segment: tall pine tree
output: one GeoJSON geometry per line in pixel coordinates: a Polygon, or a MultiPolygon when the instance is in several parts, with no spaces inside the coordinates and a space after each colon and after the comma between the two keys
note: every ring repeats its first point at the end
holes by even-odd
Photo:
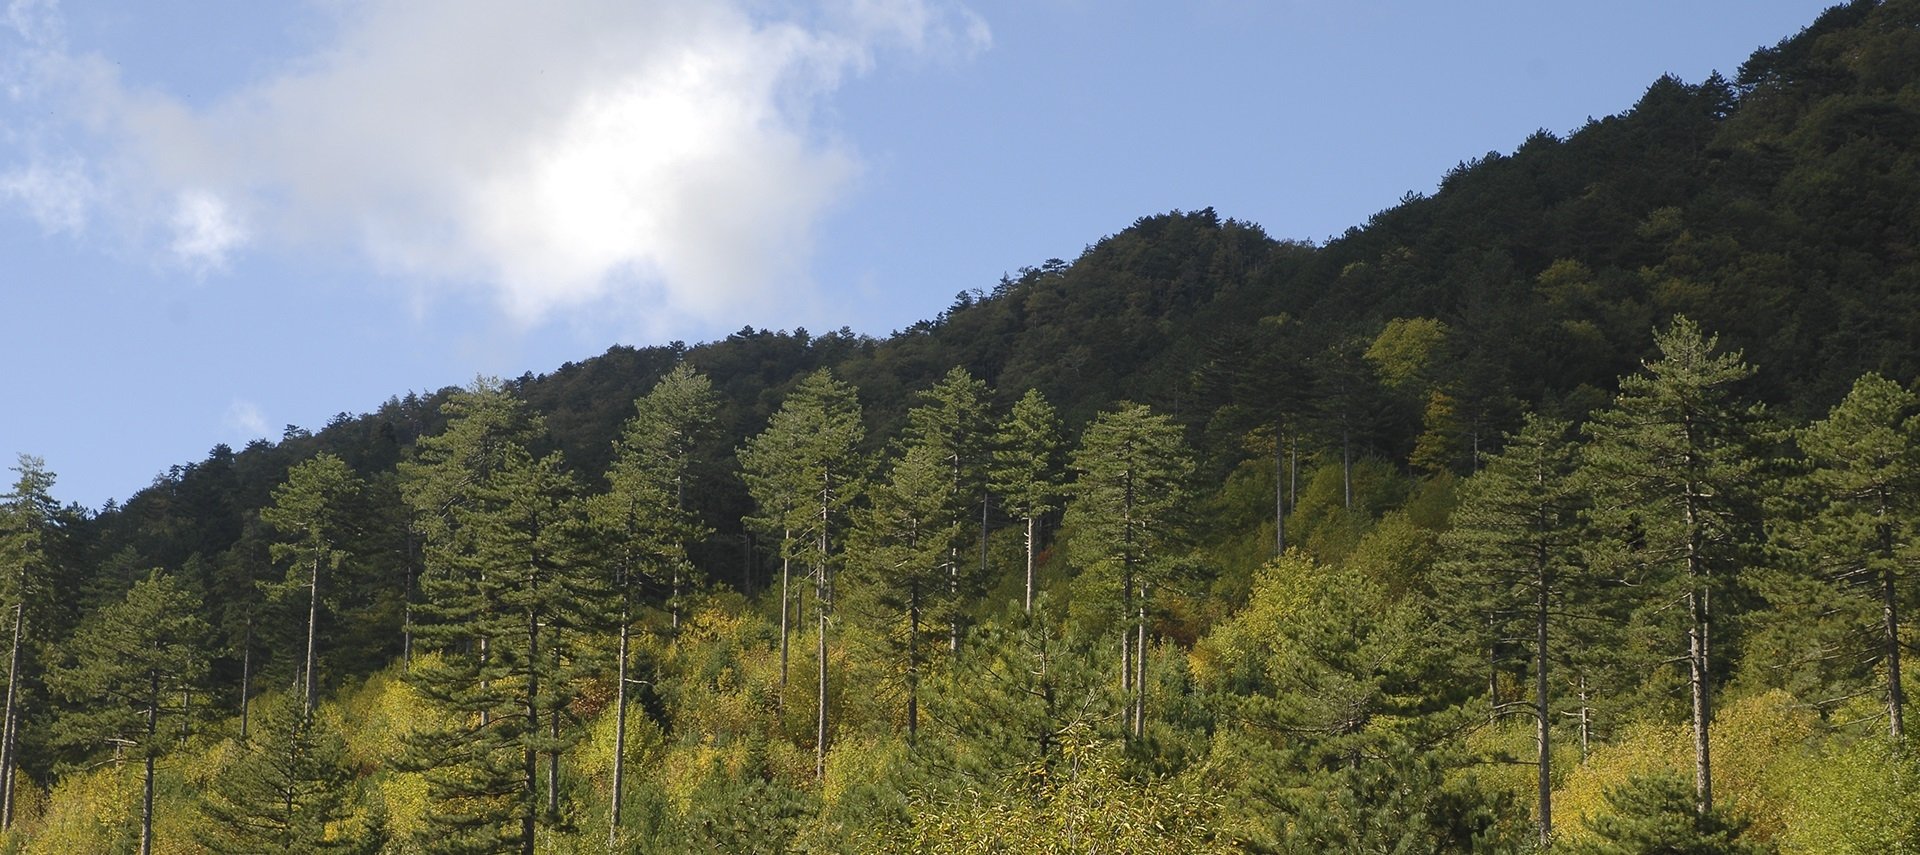
{"type": "Polygon", "coordinates": [[[527,445],[539,436],[540,422],[499,384],[483,382],[448,399],[449,424],[443,433],[420,440],[417,460],[402,464],[406,500],[419,517],[426,536],[423,601],[417,611],[417,642],[441,653],[437,660],[417,662],[408,678],[442,710],[438,721],[413,733],[407,763],[424,771],[436,810],[430,814],[433,830],[420,844],[438,852],[534,851],[536,825],[560,823],[559,757],[580,733],[568,710],[575,691],[573,636],[593,626],[597,616],[595,591],[580,554],[583,537],[577,489],[555,454],[535,459],[527,445]],[[545,806],[542,810],[539,757],[546,755],[545,806]]]}
{"type": "Polygon", "coordinates": [[[1073,457],[1074,478],[1066,522],[1073,530],[1071,549],[1075,561],[1116,592],[1121,638],[1121,693],[1128,698],[1127,731],[1136,738],[1145,734],[1145,652],[1151,587],[1167,580],[1185,541],[1185,520],[1194,465],[1179,425],[1142,404],[1122,403],[1117,409],[1099,414],[1087,428],[1073,457]]]}
{"type": "Polygon", "coordinates": [[[849,511],[864,489],[866,463],[859,449],[865,435],[856,391],[823,369],[803,378],[771,419],[766,430],[751,439],[740,453],[743,472],[758,502],[763,520],[787,533],[792,556],[810,569],[814,579],[817,625],[816,778],[824,778],[828,735],[828,632],[833,604],[833,571],[845,551],[842,535],[849,523],[849,511]]]}
{"type": "Polygon", "coordinates": [[[1481,470],[1462,484],[1460,501],[1441,544],[1448,559],[1442,566],[1434,588],[1459,618],[1451,630],[1473,640],[1476,651],[1503,651],[1513,639],[1525,639],[1535,681],[1531,711],[1536,723],[1537,831],[1542,847],[1550,843],[1552,824],[1550,665],[1563,654],[1554,646],[1557,634],[1562,647],[1571,641],[1570,631],[1557,617],[1570,613],[1570,598],[1584,589],[1579,578],[1584,493],[1575,482],[1576,448],[1567,438],[1569,423],[1531,416],[1500,453],[1489,457],[1481,470]]]}
{"type": "Polygon", "coordinates": [[[1902,683],[1902,614],[1910,596],[1904,584],[1920,556],[1920,396],[1875,373],[1860,377],[1847,397],[1824,418],[1799,432],[1797,439],[1812,466],[1804,480],[1813,508],[1807,520],[1792,526],[1801,546],[1825,578],[1832,581],[1844,597],[1834,610],[1850,618],[1873,613],[1873,644],[1885,681],[1885,699],[1890,737],[1899,742],[1904,736],[1904,695],[1902,683]]]}
{"type": "Polygon", "coordinates": [[[350,504],[362,490],[360,481],[339,457],[324,453],[291,468],[285,481],[273,491],[274,505],[261,510],[261,519],[291,539],[271,548],[276,560],[288,563],[288,587],[306,587],[307,601],[305,658],[301,671],[303,709],[310,714],[315,703],[317,645],[322,577],[336,572],[347,555],[341,546],[348,536],[350,504]]]}
{"type": "Polygon", "coordinates": [[[992,489],[1005,502],[1008,510],[1024,520],[1026,553],[1024,610],[1031,612],[1035,591],[1035,566],[1038,543],[1037,525],[1040,519],[1057,508],[1061,493],[1061,425],[1054,409],[1038,390],[1030,389],[1013,407],[997,433],[993,452],[992,489]]]}
{"type": "Polygon", "coordinates": [[[1728,592],[1757,537],[1758,411],[1743,404],[1737,386],[1753,373],[1737,353],[1725,353],[1688,318],[1676,317],[1670,327],[1654,336],[1661,358],[1645,363],[1641,372],[1623,378],[1612,406],[1595,414],[1587,427],[1583,478],[1596,497],[1592,515],[1614,545],[1611,558],[1617,568],[1651,586],[1642,614],[1659,623],[1674,611],[1659,607],[1670,600],[1684,602],[1687,678],[1691,699],[1697,813],[1705,817],[1713,804],[1709,729],[1712,718],[1714,603],[1728,592]]]}
{"type": "Polygon", "coordinates": [[[139,853],[149,855],[153,852],[154,778],[156,761],[172,738],[162,735],[164,719],[186,716],[191,711],[175,702],[200,686],[207,674],[207,658],[203,646],[210,630],[199,615],[203,605],[172,577],[155,570],[129,590],[123,599],[95,611],[82,623],[66,646],[66,662],[49,675],[54,691],[74,705],[58,722],[60,740],[70,745],[95,750],[130,751],[142,761],[143,778],[139,853]]]}

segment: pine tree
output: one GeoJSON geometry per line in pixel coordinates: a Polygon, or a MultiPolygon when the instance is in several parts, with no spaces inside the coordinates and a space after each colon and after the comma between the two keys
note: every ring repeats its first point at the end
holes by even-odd
{"type": "Polygon", "coordinates": [[[1438,594],[1462,619],[1452,630],[1473,639],[1478,650],[1499,650],[1510,637],[1531,640],[1538,776],[1536,821],[1542,846],[1550,842],[1552,823],[1549,671],[1557,653],[1553,636],[1568,644],[1569,631],[1555,616],[1569,613],[1571,589],[1579,587],[1583,492],[1575,482],[1576,447],[1567,440],[1570,424],[1530,415],[1519,433],[1509,437],[1503,451],[1488,458],[1483,468],[1462,484],[1460,500],[1441,545],[1447,557],[1435,585],[1438,594]]]}
{"type": "Polygon", "coordinates": [[[1031,613],[1035,590],[1036,527],[1040,518],[1056,509],[1062,490],[1060,483],[1061,426],[1055,411],[1038,390],[1030,389],[1014,406],[998,432],[993,453],[992,490],[1001,497],[1011,512],[1022,518],[1025,524],[1026,556],[1024,610],[1031,613]]]}
{"type": "Polygon", "coordinates": [[[1644,853],[1683,853],[1687,855],[1761,855],[1772,850],[1760,843],[1741,839],[1748,824],[1719,810],[1689,811],[1687,785],[1683,779],[1671,776],[1635,777],[1605,793],[1609,811],[1587,821],[1596,838],[1573,848],[1576,855],[1640,855],[1644,853]]]}
{"type": "Polygon", "coordinates": [[[742,468],[761,510],[761,519],[789,534],[790,554],[812,570],[818,627],[816,754],[816,778],[824,778],[828,734],[827,641],[833,602],[833,569],[844,551],[841,535],[848,524],[848,512],[864,488],[865,463],[858,449],[865,436],[856,392],[823,369],[803,378],[771,419],[765,431],[750,440],[740,453],[742,468]]]}
{"type": "MultiPolygon", "coordinates": [[[[1717,338],[1704,336],[1694,322],[1677,316],[1670,327],[1655,336],[1661,358],[1644,364],[1642,372],[1624,378],[1613,406],[1597,413],[1588,425],[1583,478],[1596,495],[1593,518],[1614,537],[1615,559],[1625,572],[1643,574],[1657,591],[1669,591],[1685,602],[1688,680],[1691,697],[1697,812],[1704,817],[1713,805],[1709,735],[1714,658],[1711,651],[1715,595],[1728,591],[1748,549],[1756,542],[1757,411],[1741,406],[1734,387],[1753,373],[1737,353],[1717,353],[1717,338]]],[[[1651,607],[1644,611],[1657,621],[1672,612],[1651,607]]],[[[1655,592],[1648,604],[1666,602],[1655,592]]]]}
{"type": "Polygon", "coordinates": [[[54,590],[56,541],[61,538],[59,508],[50,495],[54,478],[40,458],[22,454],[13,470],[19,475],[11,491],[0,498],[0,592],[0,607],[10,618],[8,630],[10,634],[4,709],[0,711],[0,829],[12,827],[15,772],[18,766],[19,734],[25,701],[24,685],[31,664],[26,657],[31,625],[47,623],[54,590]]]}
{"type": "Polygon", "coordinates": [[[1840,612],[1850,617],[1870,610],[1879,612],[1874,646],[1884,670],[1889,733],[1896,742],[1904,738],[1901,615],[1907,596],[1903,583],[1920,557],[1920,413],[1920,396],[1876,374],[1859,377],[1848,396],[1823,419],[1798,432],[1798,443],[1813,466],[1805,478],[1805,488],[1813,500],[1813,512],[1806,521],[1789,527],[1815,566],[1847,596],[1840,612]]]}
{"type": "Polygon", "coordinates": [[[426,569],[416,634],[420,643],[440,652],[439,660],[419,663],[408,675],[417,688],[442,709],[441,721],[413,733],[406,762],[424,771],[437,810],[430,814],[435,832],[419,842],[435,852],[533,851],[536,825],[560,823],[559,756],[580,735],[568,709],[575,690],[572,638],[596,623],[595,592],[579,555],[583,539],[577,490],[556,454],[537,459],[526,449],[541,427],[512,395],[497,384],[482,382],[448,400],[449,425],[442,434],[420,440],[417,461],[403,464],[404,491],[426,534],[426,569]],[[539,755],[546,754],[545,808],[540,807],[539,755]]]}
{"type": "Polygon", "coordinates": [[[870,504],[856,512],[856,526],[851,533],[848,569],[858,596],[851,598],[871,613],[891,659],[899,665],[906,692],[905,719],[909,743],[917,739],[919,719],[919,688],[928,658],[925,637],[928,614],[936,612],[951,599],[944,564],[960,524],[949,515],[951,486],[948,458],[932,444],[914,444],[893,462],[887,479],[869,489],[870,504]]]}
{"type": "Polygon", "coordinates": [[[67,662],[49,674],[55,692],[76,706],[58,720],[59,739],[72,746],[97,749],[112,745],[114,751],[131,750],[144,763],[139,853],[151,855],[153,847],[154,764],[170,738],[162,736],[164,719],[186,715],[188,710],[172,703],[202,683],[208,668],[202,645],[210,630],[198,615],[202,605],[172,578],[155,570],[129,590],[124,599],[96,611],[81,624],[67,646],[67,662]]]}
{"type": "Polygon", "coordinates": [[[988,571],[986,545],[993,423],[988,410],[988,387],[961,368],[955,366],[940,381],[920,394],[920,405],[910,411],[902,440],[907,445],[922,445],[936,451],[949,470],[949,494],[946,513],[951,531],[948,567],[951,594],[948,600],[949,650],[958,652],[964,631],[963,618],[966,602],[976,594],[988,571]],[[971,569],[965,552],[973,542],[980,543],[980,565],[977,572],[971,569]],[[971,523],[976,511],[979,518],[977,528],[971,523]]]}
{"type": "Polygon", "coordinates": [[[615,713],[616,720],[609,844],[616,844],[622,815],[630,637],[645,583],[667,577],[669,620],[676,631],[679,625],[681,584],[692,572],[687,546],[708,533],[687,507],[686,494],[696,470],[696,450],[713,426],[716,400],[708,380],[683,363],[666,373],[649,393],[636,401],[636,413],[616,443],[616,458],[608,474],[611,489],[590,502],[595,528],[613,545],[615,572],[612,582],[619,602],[615,713]]]}
{"type": "Polygon", "coordinates": [[[344,827],[353,814],[354,773],[349,765],[344,738],[325,718],[306,711],[298,697],[289,696],[263,704],[255,739],[243,743],[238,754],[212,778],[201,808],[214,825],[199,841],[217,854],[244,855],[268,853],[373,853],[383,845],[381,829],[344,827]]]}
{"type": "Polygon", "coordinates": [[[284,586],[307,588],[307,635],[301,677],[304,710],[310,714],[315,704],[317,639],[323,575],[333,575],[348,556],[341,545],[349,534],[349,504],[361,493],[362,483],[339,457],[323,453],[290,469],[285,481],[273,491],[274,505],[261,510],[261,520],[294,540],[272,546],[273,558],[288,564],[289,577],[284,586]]]}
{"type": "Polygon", "coordinates": [[[1099,414],[1085,431],[1072,459],[1076,476],[1066,514],[1073,533],[1070,547],[1076,563],[1117,589],[1121,638],[1122,693],[1129,701],[1127,730],[1136,738],[1145,735],[1145,654],[1149,593],[1154,584],[1166,581],[1183,540],[1193,463],[1179,426],[1142,404],[1122,403],[1117,409],[1099,414]]]}

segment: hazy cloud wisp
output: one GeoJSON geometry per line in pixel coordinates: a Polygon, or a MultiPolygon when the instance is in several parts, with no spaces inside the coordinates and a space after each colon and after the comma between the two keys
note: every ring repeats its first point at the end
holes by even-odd
{"type": "Polygon", "coordinates": [[[487,287],[511,316],[531,323],[559,310],[648,294],[648,309],[713,320],[744,298],[761,298],[803,282],[814,224],[860,173],[858,154],[815,123],[814,110],[850,75],[867,72],[883,57],[967,56],[991,38],[978,16],[945,0],[827,0],[781,20],[754,16],[757,4],[708,0],[569,0],[539,5],[455,0],[371,0],[343,5],[334,42],[269,79],[251,81],[204,108],[119,78],[106,59],[69,52],[46,0],[15,0],[8,10],[15,40],[32,47],[32,57],[4,70],[12,97],[64,109],[59,127],[34,130],[33,148],[0,138],[0,198],[21,205],[49,232],[79,233],[92,218],[132,218],[167,235],[165,249],[175,263],[197,273],[219,271],[255,243],[310,250],[349,246],[388,273],[447,287],[487,287]]]}

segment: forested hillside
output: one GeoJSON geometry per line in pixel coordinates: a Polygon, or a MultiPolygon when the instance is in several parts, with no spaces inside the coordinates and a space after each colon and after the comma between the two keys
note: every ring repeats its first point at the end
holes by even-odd
{"type": "Polygon", "coordinates": [[[1835,8],[1725,77],[1658,80],[1625,112],[1474,158],[1326,245],[1279,239],[1210,210],[1151,215],[1065,259],[1029,266],[890,336],[744,329],[716,343],[614,349],[552,372],[421,393],[174,468],[120,506],[61,506],[56,475],[23,454],[0,516],[0,631],[7,647],[0,729],[0,839],[15,852],[1810,852],[1920,852],[1920,769],[1903,736],[1920,514],[1920,1],[1866,0],[1835,8]]]}

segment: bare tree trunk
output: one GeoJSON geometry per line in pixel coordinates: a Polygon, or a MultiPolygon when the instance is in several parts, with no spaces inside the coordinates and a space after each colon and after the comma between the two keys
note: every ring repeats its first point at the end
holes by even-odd
{"type": "Polygon", "coordinates": [[[1135,658],[1136,662],[1134,712],[1134,735],[1136,739],[1144,738],[1144,725],[1146,702],[1146,687],[1145,683],[1146,669],[1146,630],[1145,605],[1147,598],[1147,585],[1142,582],[1136,613],[1136,643],[1135,658]]]}
{"type": "MultiPolygon", "coordinates": [[[[827,702],[828,678],[827,658],[828,654],[827,636],[828,626],[827,601],[827,568],[824,562],[816,569],[816,606],[818,618],[817,665],[816,775],[816,780],[824,780],[824,769],[827,746],[828,718],[827,702]]],[[[823,533],[823,558],[825,553],[825,537],[823,533]]]]}
{"type": "Polygon", "coordinates": [[[1343,508],[1348,510],[1352,509],[1352,473],[1350,431],[1343,426],[1342,435],[1343,508]]]}
{"type": "Polygon", "coordinates": [[[1287,486],[1284,453],[1278,426],[1276,427],[1274,460],[1276,481],[1275,494],[1276,556],[1284,554],[1286,549],[1285,526],[1285,494],[1287,486]]]}
{"type": "Polygon", "coordinates": [[[253,629],[253,617],[250,613],[247,618],[243,640],[243,663],[241,689],[241,704],[240,739],[244,742],[248,740],[249,734],[251,663],[251,645],[253,629]]]}
{"type": "MultiPolygon", "coordinates": [[[[523,749],[523,767],[524,785],[520,848],[523,855],[535,855],[535,829],[537,816],[538,770],[537,753],[531,743],[523,749]]],[[[527,720],[527,733],[531,735],[539,732],[539,713],[537,700],[539,693],[539,647],[538,616],[531,608],[527,611],[529,643],[526,692],[524,710],[527,720]]]]}
{"type": "Polygon", "coordinates": [[[549,821],[557,820],[560,812],[559,786],[560,782],[560,749],[556,746],[560,745],[560,715],[557,709],[548,713],[548,734],[552,745],[547,754],[547,791],[546,810],[549,821]]]}
{"type": "Polygon", "coordinates": [[[1549,597],[1551,574],[1542,556],[1540,567],[1536,605],[1536,660],[1535,701],[1537,721],[1538,795],[1538,813],[1537,820],[1540,844],[1544,849],[1551,841],[1552,820],[1551,815],[1551,756],[1548,682],[1549,676],[1548,643],[1549,597]]]}
{"type": "Polygon", "coordinates": [[[1026,578],[1024,608],[1025,613],[1031,613],[1034,590],[1035,550],[1035,517],[1029,515],[1026,519],[1026,578]]]}
{"type": "Polygon", "coordinates": [[[1589,695],[1586,677],[1582,675],[1579,682],[1579,697],[1581,702],[1580,717],[1580,729],[1581,759],[1583,766],[1587,759],[1590,751],[1591,723],[1591,709],[1588,703],[1589,695]]]}
{"type": "MultiPolygon", "coordinates": [[[[1888,677],[1888,708],[1890,737],[1897,743],[1904,741],[1904,725],[1903,721],[1904,691],[1902,684],[1901,653],[1896,578],[1894,570],[1890,567],[1882,570],[1881,587],[1882,609],[1882,642],[1888,677]]],[[[1890,558],[1894,551],[1893,536],[1890,526],[1884,523],[1879,528],[1882,555],[1890,558]]],[[[1889,518],[1890,510],[1883,499],[1881,510],[1882,519],[1889,518]]]]}
{"type": "Polygon", "coordinates": [[[780,601],[781,605],[780,628],[780,697],[784,702],[784,693],[788,682],[789,662],[789,636],[790,596],[789,592],[790,572],[790,558],[788,554],[790,550],[791,530],[783,530],[780,601]]]}
{"type": "Polygon", "coordinates": [[[623,602],[618,647],[616,702],[616,726],[612,778],[612,786],[608,843],[610,848],[617,847],[623,802],[624,764],[624,744],[626,729],[630,618],[627,607],[623,602]]]}
{"type": "Polygon", "coordinates": [[[958,548],[950,548],[949,563],[949,592],[950,598],[949,607],[949,653],[958,654],[961,631],[959,609],[958,548]]]}
{"type": "Polygon", "coordinates": [[[1697,518],[1693,500],[1694,487],[1689,483],[1684,522],[1688,528],[1686,555],[1689,585],[1687,603],[1690,617],[1689,636],[1689,682],[1692,695],[1692,717],[1696,780],[1696,812],[1704,817],[1712,808],[1711,764],[1709,734],[1711,718],[1708,633],[1710,616],[1706,572],[1700,551],[1697,518]]]}
{"type": "Polygon", "coordinates": [[[18,683],[19,679],[24,617],[24,597],[15,607],[12,645],[9,662],[3,727],[0,731],[0,828],[10,828],[13,819],[14,769],[16,764],[18,683]]]}
{"type": "Polygon", "coordinates": [[[142,823],[139,850],[140,855],[152,855],[153,844],[152,837],[154,791],[155,753],[154,741],[157,737],[157,727],[160,698],[160,681],[158,671],[150,671],[150,690],[146,726],[146,739],[143,745],[144,765],[142,808],[142,823]]]}
{"type": "Polygon", "coordinates": [[[1904,740],[1903,716],[1904,696],[1901,669],[1901,646],[1898,632],[1899,618],[1894,572],[1890,569],[1884,572],[1882,582],[1883,616],[1883,638],[1888,674],[1888,702],[1890,735],[1896,743],[1904,740]]]}
{"type": "Polygon", "coordinates": [[[1132,732],[1133,697],[1134,687],[1133,680],[1134,666],[1131,628],[1124,623],[1125,616],[1133,611],[1132,573],[1130,568],[1125,571],[1123,579],[1122,623],[1120,635],[1121,679],[1121,693],[1124,711],[1123,725],[1127,734],[1132,732]]]}
{"type": "Polygon", "coordinates": [[[910,583],[909,598],[909,626],[906,713],[907,723],[907,739],[910,747],[917,742],[917,724],[918,714],[917,691],[919,679],[919,657],[918,646],[920,626],[920,593],[918,581],[910,583]]]}
{"type": "Polygon", "coordinates": [[[403,619],[402,623],[403,647],[403,668],[410,671],[413,647],[412,620],[412,605],[415,583],[415,562],[416,546],[414,533],[410,526],[407,533],[407,554],[405,564],[406,571],[405,586],[403,593],[403,619]]]}
{"type": "Polygon", "coordinates": [[[308,631],[303,680],[304,686],[303,715],[311,716],[313,710],[316,686],[315,668],[316,652],[317,607],[318,603],[317,588],[321,559],[317,554],[312,561],[310,577],[310,599],[308,621],[308,631]]]}

